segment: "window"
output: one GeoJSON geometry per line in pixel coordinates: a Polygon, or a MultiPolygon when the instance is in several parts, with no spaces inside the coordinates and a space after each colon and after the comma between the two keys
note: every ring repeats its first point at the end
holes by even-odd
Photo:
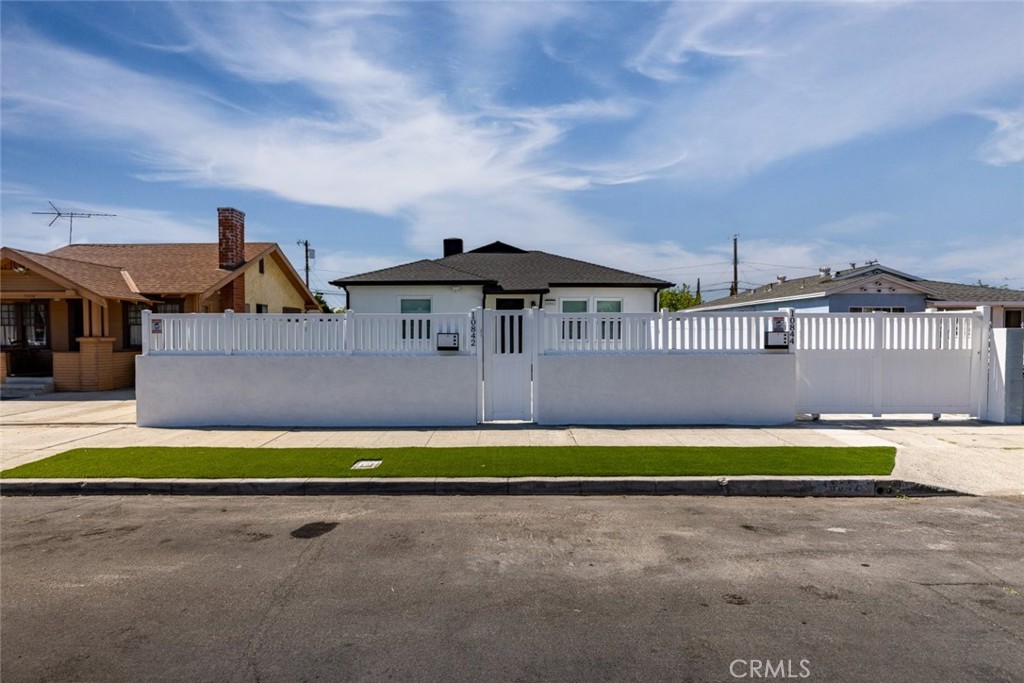
{"type": "Polygon", "coordinates": [[[255,306],[257,314],[265,314],[269,313],[269,306],[265,304],[256,303],[255,306]]]}
{"type": "Polygon", "coordinates": [[[146,309],[145,304],[140,304],[124,303],[124,319],[125,323],[124,340],[125,347],[141,347],[142,343],[142,311],[146,309]]]}
{"type": "Polygon", "coordinates": [[[264,259],[261,258],[258,263],[258,270],[259,274],[264,274],[265,272],[265,263],[264,259]]]}
{"type": "MultiPolygon", "coordinates": [[[[599,332],[601,340],[620,340],[622,337],[622,322],[621,317],[613,320],[601,320],[599,332]]],[[[595,300],[595,309],[597,313],[622,313],[622,300],[595,300]]]]}
{"type": "Polygon", "coordinates": [[[402,298],[400,301],[400,314],[427,314],[431,313],[431,299],[427,298],[402,298]]]}
{"type": "MultiPolygon", "coordinates": [[[[561,335],[563,340],[580,340],[586,338],[587,326],[585,321],[579,319],[571,320],[563,320],[561,326],[561,335]]],[[[562,299],[560,303],[562,313],[574,314],[575,313],[586,313],[588,310],[588,299],[562,299]]]]}
{"type": "Polygon", "coordinates": [[[892,307],[880,306],[874,307],[868,306],[864,307],[857,306],[848,308],[850,313],[869,313],[873,312],[896,313],[905,313],[905,307],[900,306],[892,307]]]}
{"type": "Polygon", "coordinates": [[[0,305],[0,330],[2,330],[2,345],[7,346],[17,345],[38,348],[48,348],[48,302],[29,302],[27,303],[8,303],[0,305]]]}
{"type": "MultiPolygon", "coordinates": [[[[429,339],[431,335],[431,321],[427,319],[402,320],[402,339],[429,339]]],[[[431,313],[432,301],[428,298],[400,298],[400,313],[404,315],[422,315],[431,313]]]]}
{"type": "Polygon", "coordinates": [[[154,304],[153,310],[158,313],[166,313],[168,314],[183,313],[184,303],[182,299],[167,299],[167,300],[154,304]]]}
{"type": "Polygon", "coordinates": [[[19,339],[18,330],[16,304],[6,303],[0,305],[0,334],[2,334],[2,342],[3,346],[10,346],[14,342],[19,339]]]}

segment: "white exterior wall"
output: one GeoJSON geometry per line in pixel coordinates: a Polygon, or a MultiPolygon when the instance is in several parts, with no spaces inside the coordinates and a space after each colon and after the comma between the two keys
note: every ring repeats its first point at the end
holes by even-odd
{"type": "Polygon", "coordinates": [[[348,286],[349,297],[348,308],[358,313],[400,314],[400,298],[430,298],[432,302],[432,313],[467,313],[473,309],[481,307],[483,300],[482,287],[478,285],[382,286],[348,286]]]}
{"type": "Polygon", "coordinates": [[[138,425],[148,427],[232,426],[475,426],[478,417],[477,360],[476,356],[157,356],[139,356],[136,362],[138,425]]]}
{"type": "Polygon", "coordinates": [[[601,288],[581,287],[554,287],[543,296],[543,308],[547,311],[553,313],[561,313],[560,301],[564,298],[573,299],[585,298],[590,300],[588,312],[596,312],[593,303],[595,299],[621,299],[623,303],[622,312],[627,313],[653,312],[657,310],[655,303],[655,296],[656,288],[638,287],[622,287],[618,288],[610,287],[601,288]]]}
{"type": "Polygon", "coordinates": [[[535,382],[537,424],[585,424],[632,425],[715,424],[751,425],[792,423],[796,414],[795,355],[787,353],[737,353],[733,354],[599,355],[539,356],[535,382]]]}

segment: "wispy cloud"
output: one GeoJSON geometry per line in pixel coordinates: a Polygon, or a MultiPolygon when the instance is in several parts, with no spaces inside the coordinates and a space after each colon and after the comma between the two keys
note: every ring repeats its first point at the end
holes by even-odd
{"type": "MultiPolygon", "coordinates": [[[[408,223],[406,251],[435,256],[442,236],[462,236],[470,242],[509,239],[633,270],[673,272],[722,259],[716,249],[688,250],[673,242],[648,243],[629,234],[631,227],[579,209],[576,196],[604,185],[744,178],[782,160],[966,112],[980,112],[997,126],[980,155],[988,164],[1003,165],[1022,160],[1022,113],[994,107],[992,94],[1024,81],[1024,50],[1018,40],[1024,5],[1010,3],[694,4],[643,5],[645,18],[621,30],[613,15],[628,5],[513,3],[439,4],[428,32],[417,25],[426,15],[419,3],[171,3],[166,45],[136,42],[168,59],[187,58],[204,76],[188,80],[172,68],[163,71],[65,46],[19,27],[4,28],[4,134],[114,142],[142,162],[140,178],[259,192],[305,204],[351,209],[400,218],[408,223]],[[570,89],[554,88],[541,99],[518,98],[515,88],[540,67],[518,58],[523,54],[566,64],[570,89]],[[586,33],[594,48],[578,58],[571,38],[586,33]],[[430,39],[446,44],[444,49],[423,50],[430,39]]],[[[747,242],[763,262],[801,265],[869,258],[857,234],[888,223],[887,213],[862,211],[821,227],[826,241],[747,242]]],[[[174,238],[210,240],[208,225],[177,224],[166,214],[149,215],[122,205],[107,211],[142,216],[174,238]]],[[[322,262],[345,272],[382,265],[383,255],[323,252],[322,262]]]]}
{"type": "Polygon", "coordinates": [[[984,162],[996,166],[1004,166],[1024,161],[1024,109],[1016,110],[988,110],[978,113],[983,117],[995,123],[997,128],[979,151],[980,157],[984,162]]]}
{"type": "Polygon", "coordinates": [[[714,75],[694,85],[676,88],[631,139],[640,158],[677,157],[685,151],[688,160],[675,169],[684,177],[740,177],[796,155],[962,113],[981,97],[1024,80],[1024,49],[1020,40],[1024,5],[998,3],[965,5],[961,3],[749,4],[705,5],[688,3],[669,7],[660,28],[630,64],[640,72],[662,81],[685,77],[688,67],[713,68],[718,60],[728,60],[714,75]]]}

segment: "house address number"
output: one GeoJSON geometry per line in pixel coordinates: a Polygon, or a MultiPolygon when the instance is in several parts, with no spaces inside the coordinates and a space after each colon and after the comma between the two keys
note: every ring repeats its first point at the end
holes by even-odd
{"type": "Polygon", "coordinates": [[[471,312],[471,315],[469,323],[469,346],[474,349],[477,345],[477,321],[475,312],[471,312]]]}

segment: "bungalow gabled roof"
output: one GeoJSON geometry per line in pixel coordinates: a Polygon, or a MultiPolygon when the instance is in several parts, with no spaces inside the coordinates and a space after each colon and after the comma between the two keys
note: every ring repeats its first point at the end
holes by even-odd
{"type": "Polygon", "coordinates": [[[7,247],[3,247],[0,253],[4,259],[8,259],[17,264],[28,267],[69,290],[75,290],[87,298],[101,304],[107,299],[144,302],[149,301],[138,289],[131,275],[124,269],[117,266],[86,262],[7,247]]]}
{"type": "MultiPolygon", "coordinates": [[[[219,268],[218,243],[170,243],[166,244],[79,244],[67,245],[49,253],[50,256],[71,260],[115,267],[128,271],[141,292],[150,293],[199,294],[231,279],[243,268],[233,271],[219,268]]],[[[277,245],[270,242],[245,243],[245,262],[249,263],[270,254],[277,245]]]]}
{"type": "Polygon", "coordinates": [[[331,284],[341,287],[352,285],[480,284],[489,292],[544,292],[555,286],[599,286],[668,288],[672,283],[662,280],[540,251],[528,251],[500,242],[494,242],[480,248],[434,260],[423,260],[384,269],[333,280],[331,284]]]}

